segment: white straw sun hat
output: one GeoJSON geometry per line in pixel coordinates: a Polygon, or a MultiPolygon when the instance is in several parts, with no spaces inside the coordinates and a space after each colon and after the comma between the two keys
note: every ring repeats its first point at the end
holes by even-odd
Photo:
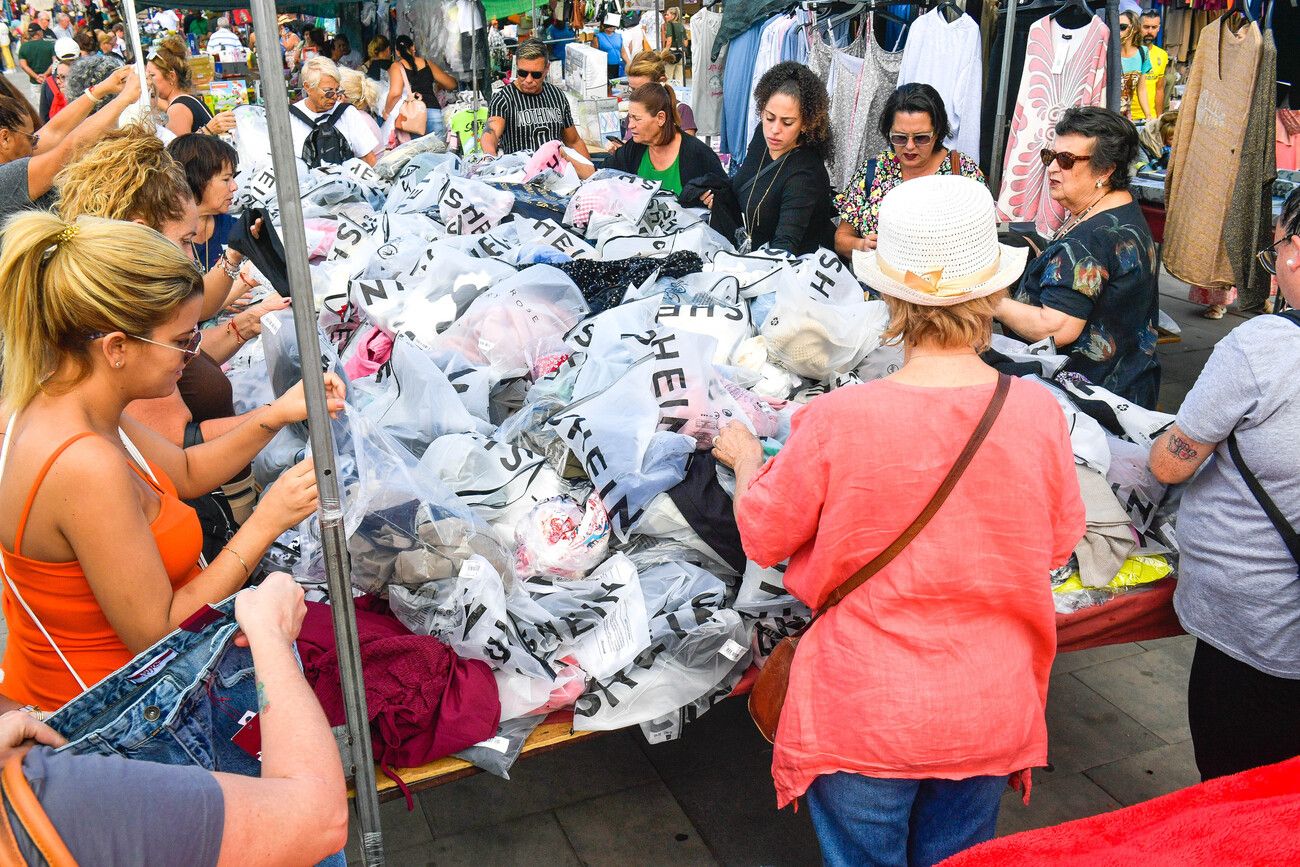
{"type": "Polygon", "coordinates": [[[999,244],[994,201],[983,183],[959,176],[929,176],[901,183],[887,194],[880,205],[877,248],[871,252],[855,251],[852,258],[855,275],[875,291],[910,303],[925,306],[947,306],[985,297],[1010,286],[1024,272],[1028,250],[999,244]]]}

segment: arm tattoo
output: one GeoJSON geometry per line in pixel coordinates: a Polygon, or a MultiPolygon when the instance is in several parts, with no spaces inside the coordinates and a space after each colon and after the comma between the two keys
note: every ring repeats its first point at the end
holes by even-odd
{"type": "Polygon", "coordinates": [[[269,709],[269,701],[267,700],[265,686],[260,680],[256,682],[256,690],[259,714],[265,714],[269,709]]]}
{"type": "Polygon", "coordinates": [[[1198,451],[1189,441],[1184,439],[1176,433],[1171,433],[1166,442],[1166,448],[1169,453],[1180,460],[1192,460],[1196,459],[1198,455],[1198,451]]]}

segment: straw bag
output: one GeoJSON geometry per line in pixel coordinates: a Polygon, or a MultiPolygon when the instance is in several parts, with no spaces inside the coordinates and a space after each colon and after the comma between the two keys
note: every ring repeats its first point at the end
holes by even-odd
{"type": "Polygon", "coordinates": [[[748,706],[751,716],[762,735],[771,743],[775,743],[777,729],[788,688],[790,672],[799,640],[816,619],[845,598],[895,559],[931,520],[946,500],[986,438],[1003,406],[1010,386],[1010,377],[1000,373],[994,393],[979,423],[954,464],[922,512],[892,544],[835,589],[828,597],[807,627],[777,644],[761,670],[749,697],[748,706]]]}

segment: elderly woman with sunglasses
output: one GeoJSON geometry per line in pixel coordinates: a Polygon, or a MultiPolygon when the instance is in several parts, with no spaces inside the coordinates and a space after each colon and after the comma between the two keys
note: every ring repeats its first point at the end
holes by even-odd
{"type": "MultiPolygon", "coordinates": [[[[1188,685],[1188,716],[1197,765],[1203,780],[1226,775],[1300,755],[1300,623],[1295,616],[1300,604],[1296,553],[1289,548],[1300,511],[1300,486],[1294,469],[1300,464],[1300,378],[1294,374],[1300,346],[1300,315],[1292,312],[1252,317],[1226,335],[1217,345],[1179,411],[1174,425],[1153,444],[1149,465],[1158,480],[1170,484],[1188,481],[1179,513],[1180,575],[1173,605],[1184,628],[1197,639],[1188,685]],[[1249,488],[1251,475],[1265,497],[1249,488]],[[1270,519],[1266,499],[1280,515],[1270,519]]],[[[1300,306],[1300,192],[1291,192],[1276,225],[1273,244],[1259,254],[1262,266],[1276,275],[1279,288],[1289,305],[1300,306]]]]}
{"type": "MultiPolygon", "coordinates": [[[[309,460],[287,471],[267,492],[251,517],[208,564],[199,560],[202,534],[195,512],[181,501],[208,493],[247,465],[282,427],[307,418],[301,384],[224,434],[196,447],[181,449],[125,413],[128,403],[172,395],[186,366],[198,352],[203,280],[187,255],[156,230],[135,223],[83,216],[69,223],[48,213],[32,212],[6,222],[0,261],[0,330],[4,332],[2,397],[8,417],[0,460],[0,559],[6,574],[2,609],[9,631],[0,690],[9,698],[52,711],[122,666],[209,603],[217,602],[242,587],[271,542],[313,512],[318,498],[309,460]]],[[[344,386],[332,373],[325,378],[331,412],[342,410],[344,386]]]]}
{"type": "Polygon", "coordinates": [[[1055,149],[1042,151],[1052,198],[1063,205],[1071,215],[1027,269],[1017,292],[1000,303],[996,314],[1006,333],[1032,343],[1051,337],[1068,360],[1065,369],[1145,408],[1155,408],[1160,381],[1156,324],[1158,312],[1155,245],[1143,215],[1129,188],[1131,165],[1138,151],[1137,131],[1128,118],[1102,107],[1069,108],[1055,127],[1055,149]]]}
{"type": "Polygon", "coordinates": [[[891,146],[860,169],[847,188],[835,197],[834,203],[840,219],[834,238],[836,253],[848,259],[854,251],[869,251],[875,249],[879,208],[886,194],[905,181],[932,175],[959,175],[983,182],[984,176],[974,159],[943,145],[951,132],[949,120],[941,97],[932,86],[921,82],[899,86],[889,98],[878,121],[878,129],[891,146]]]}
{"type": "MultiPolygon", "coordinates": [[[[327,115],[334,115],[345,95],[341,85],[342,75],[337,65],[327,57],[317,56],[303,63],[301,77],[305,98],[294,104],[291,113],[291,129],[295,154],[301,158],[307,138],[313,130],[309,123],[318,123],[327,115]],[[307,121],[298,115],[300,111],[307,121]]],[[[377,151],[381,143],[359,109],[345,102],[332,124],[347,142],[354,155],[373,167],[377,160],[377,151]]]]}

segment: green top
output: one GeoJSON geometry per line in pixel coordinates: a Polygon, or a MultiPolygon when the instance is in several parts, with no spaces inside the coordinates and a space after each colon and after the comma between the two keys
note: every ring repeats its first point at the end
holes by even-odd
{"type": "Polygon", "coordinates": [[[47,73],[54,59],[54,41],[42,39],[32,39],[23,42],[19,50],[19,59],[27,61],[28,65],[39,77],[47,73]]]}
{"type": "Polygon", "coordinates": [[[666,24],[668,35],[672,40],[672,47],[679,49],[684,49],[686,44],[686,29],[684,24],[679,21],[673,21],[666,24]]]}
{"type": "Polygon", "coordinates": [[[649,148],[647,148],[641,160],[637,173],[640,177],[654,181],[659,181],[663,189],[670,191],[676,195],[680,195],[682,191],[682,184],[679,165],[680,159],[680,152],[669,167],[662,171],[655,168],[651,160],[649,148]]]}

